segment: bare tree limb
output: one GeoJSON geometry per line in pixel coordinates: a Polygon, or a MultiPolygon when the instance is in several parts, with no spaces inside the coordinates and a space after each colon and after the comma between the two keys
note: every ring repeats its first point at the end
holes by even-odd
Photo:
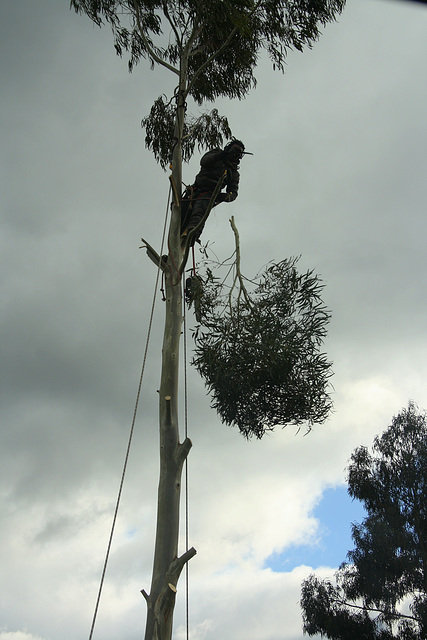
{"type": "Polygon", "coordinates": [[[156,266],[160,268],[164,271],[166,270],[166,266],[163,261],[159,255],[151,245],[143,238],[140,239],[142,240],[143,244],[140,248],[145,248],[148,256],[156,265],[156,266]]]}
{"type": "Polygon", "coordinates": [[[232,313],[232,308],[231,299],[232,293],[238,279],[240,287],[238,297],[239,302],[242,292],[249,306],[253,306],[247,292],[247,290],[244,284],[243,279],[240,268],[240,243],[238,231],[234,221],[234,216],[232,216],[230,220],[230,224],[234,233],[235,239],[235,245],[236,249],[235,251],[236,257],[235,264],[236,268],[236,272],[229,294],[229,301],[230,313],[232,313]]]}
{"type": "Polygon", "coordinates": [[[182,39],[178,31],[174,21],[172,19],[169,13],[166,1],[164,0],[163,1],[163,12],[171,27],[175,35],[175,37],[181,48],[182,44],[182,39]]]}
{"type": "Polygon", "coordinates": [[[176,454],[176,459],[178,463],[178,464],[182,464],[184,462],[188,455],[192,447],[192,441],[188,438],[187,437],[179,447],[176,454]]]}
{"type": "MultiPolygon", "coordinates": [[[[379,609],[360,605],[353,604],[347,601],[339,599],[332,599],[331,601],[344,606],[361,610],[367,611],[373,613],[377,613],[385,615],[384,611],[379,609]]],[[[418,622],[422,622],[421,618],[414,616],[404,614],[400,612],[396,611],[395,613],[387,612],[389,616],[397,619],[402,618],[413,620],[418,622]]]]}
{"type": "Polygon", "coordinates": [[[160,65],[163,66],[174,73],[179,76],[179,70],[172,65],[167,62],[157,55],[152,47],[149,42],[145,34],[142,26],[139,8],[137,0],[133,0],[133,6],[135,10],[138,29],[138,31],[144,43],[148,53],[152,58],[156,62],[160,65]]]}

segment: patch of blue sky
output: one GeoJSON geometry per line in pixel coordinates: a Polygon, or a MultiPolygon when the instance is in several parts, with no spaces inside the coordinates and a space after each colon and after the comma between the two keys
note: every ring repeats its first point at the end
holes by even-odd
{"type": "Polygon", "coordinates": [[[268,557],[264,566],[276,572],[288,572],[301,565],[311,566],[315,569],[321,566],[336,568],[347,559],[347,552],[353,549],[354,545],[351,536],[351,524],[355,522],[360,523],[366,515],[365,511],[361,502],[351,499],[347,492],[347,486],[341,486],[325,490],[320,501],[314,509],[311,515],[319,521],[319,525],[316,542],[311,544],[293,545],[286,548],[280,553],[275,553],[268,557]]]}

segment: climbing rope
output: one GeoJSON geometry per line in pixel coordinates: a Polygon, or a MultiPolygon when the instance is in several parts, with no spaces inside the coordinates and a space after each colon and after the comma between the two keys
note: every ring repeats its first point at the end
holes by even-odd
{"type": "MultiPolygon", "coordinates": [[[[183,302],[183,324],[184,368],[184,414],[185,438],[188,438],[188,398],[187,375],[187,334],[186,311],[186,305],[184,300],[183,302]]],[[[189,551],[189,492],[188,469],[188,455],[185,460],[185,541],[186,551],[189,551]]],[[[185,597],[186,621],[186,640],[189,640],[189,564],[188,561],[185,565],[185,577],[186,593],[185,597]]],[[[185,279],[185,273],[183,273],[183,292],[185,289],[186,284],[185,279]]],[[[195,273],[195,266],[193,266],[193,273],[195,273]]],[[[194,260],[194,251],[193,253],[193,262],[194,260]]]]}
{"type": "MultiPolygon", "coordinates": [[[[92,623],[89,638],[89,640],[92,640],[95,625],[108,562],[110,553],[121,496],[125,477],[134,430],[136,418],[139,402],[148,349],[152,326],[160,272],[160,261],[159,261],[150,315],[146,341],[137,393],[131,426],[122,474],[109,539],[100,582],[92,623]]],[[[166,233],[167,223],[172,187],[170,186],[161,243],[160,257],[162,256],[165,237],[166,233]]]]}

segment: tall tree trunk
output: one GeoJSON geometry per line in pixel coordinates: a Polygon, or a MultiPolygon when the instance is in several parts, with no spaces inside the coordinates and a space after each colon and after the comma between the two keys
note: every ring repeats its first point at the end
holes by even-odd
{"type": "Polygon", "coordinates": [[[178,427],[178,371],[179,347],[182,319],[182,300],[180,276],[173,272],[166,276],[166,317],[163,346],[161,383],[159,392],[160,434],[160,475],[158,491],[158,506],[155,551],[150,595],[146,597],[148,607],[145,640],[170,640],[172,631],[172,622],[177,582],[186,561],[196,553],[192,549],[178,558],[179,515],[180,501],[181,475],[183,464],[191,447],[191,442],[188,438],[180,445],[178,427]]]}
{"type": "Polygon", "coordinates": [[[173,615],[178,580],[185,563],[197,552],[193,549],[187,550],[178,558],[179,516],[182,467],[192,445],[187,437],[183,443],[179,443],[178,412],[178,390],[179,350],[182,322],[182,290],[181,286],[182,252],[180,242],[180,196],[182,180],[182,162],[181,145],[185,104],[184,96],[186,72],[185,67],[181,72],[177,111],[171,179],[173,190],[172,214],[168,237],[168,268],[164,270],[165,278],[166,314],[163,342],[161,381],[159,393],[160,469],[156,538],[152,580],[150,594],[143,593],[147,603],[147,616],[145,640],[171,640],[173,615]]]}

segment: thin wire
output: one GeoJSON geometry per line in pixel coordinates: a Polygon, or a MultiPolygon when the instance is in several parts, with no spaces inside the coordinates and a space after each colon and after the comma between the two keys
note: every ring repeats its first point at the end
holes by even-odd
{"type": "MultiPolygon", "coordinates": [[[[134,430],[136,418],[139,402],[148,349],[152,326],[156,298],[160,271],[160,261],[158,266],[151,310],[147,335],[144,353],[134,410],[126,453],[118,495],[115,508],[111,530],[109,539],[98,593],[89,638],[89,640],[92,640],[93,633],[97,616],[102,590],[111,547],[118,511],[125,477],[129,456],[134,430]]],[[[162,255],[166,230],[170,202],[171,190],[170,186],[161,245],[160,257],[162,255]]]]}
{"type": "MultiPolygon", "coordinates": [[[[185,433],[185,438],[188,438],[188,411],[187,366],[187,336],[186,313],[186,306],[184,300],[183,304],[184,346],[184,411],[185,433]]],[[[185,462],[185,529],[186,551],[189,549],[189,506],[188,483],[188,457],[186,457],[185,462]]],[[[186,587],[186,640],[189,640],[189,565],[188,561],[185,565],[186,587]]],[[[183,285],[185,288],[185,273],[183,273],[183,285]]]]}

